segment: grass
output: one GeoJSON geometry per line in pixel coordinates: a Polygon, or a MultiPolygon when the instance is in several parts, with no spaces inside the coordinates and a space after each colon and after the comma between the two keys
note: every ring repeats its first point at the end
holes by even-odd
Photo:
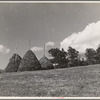
{"type": "Polygon", "coordinates": [[[0,94],[1,98],[3,96],[21,97],[25,96],[36,97],[99,97],[100,95],[100,65],[91,65],[89,66],[85,66],[70,68],[59,69],[49,70],[36,71],[28,72],[9,73],[4,73],[0,74],[0,94]]]}

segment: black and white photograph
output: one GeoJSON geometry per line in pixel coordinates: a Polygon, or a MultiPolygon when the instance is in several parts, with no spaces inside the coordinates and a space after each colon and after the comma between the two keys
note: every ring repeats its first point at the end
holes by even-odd
{"type": "Polygon", "coordinates": [[[70,2],[38,2],[12,2],[6,1],[8,2],[0,2],[0,97],[53,97],[59,97],[57,98],[62,99],[65,97],[100,97],[100,2],[74,2],[76,1],[70,2]]]}

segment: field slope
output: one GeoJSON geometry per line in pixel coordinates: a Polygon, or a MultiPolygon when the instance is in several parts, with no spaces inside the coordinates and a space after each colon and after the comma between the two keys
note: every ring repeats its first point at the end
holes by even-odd
{"type": "Polygon", "coordinates": [[[39,96],[44,97],[42,96],[49,97],[84,97],[94,97],[100,96],[100,65],[89,65],[91,66],[86,66],[70,68],[60,69],[49,70],[37,71],[27,72],[9,73],[4,73],[0,74],[0,96],[21,96],[41,97],[39,96]]]}

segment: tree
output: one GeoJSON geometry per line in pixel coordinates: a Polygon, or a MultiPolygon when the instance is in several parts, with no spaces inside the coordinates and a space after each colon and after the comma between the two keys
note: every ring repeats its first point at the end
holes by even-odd
{"type": "Polygon", "coordinates": [[[99,65],[100,63],[100,44],[96,50],[96,60],[99,65]]]}
{"type": "Polygon", "coordinates": [[[89,65],[92,64],[96,64],[96,51],[92,48],[87,48],[85,54],[87,62],[89,65]]]}
{"type": "Polygon", "coordinates": [[[79,64],[80,66],[84,66],[87,65],[87,60],[86,62],[85,58],[81,58],[79,64]]]}
{"type": "Polygon", "coordinates": [[[49,53],[53,58],[51,59],[52,63],[56,65],[60,68],[68,67],[67,66],[68,62],[66,58],[67,54],[68,53],[63,50],[65,49],[60,50],[57,48],[53,48],[48,51],[49,53]]]}
{"type": "Polygon", "coordinates": [[[79,64],[79,52],[70,46],[69,45],[68,52],[67,50],[68,54],[69,66],[78,66],[79,64]]]}

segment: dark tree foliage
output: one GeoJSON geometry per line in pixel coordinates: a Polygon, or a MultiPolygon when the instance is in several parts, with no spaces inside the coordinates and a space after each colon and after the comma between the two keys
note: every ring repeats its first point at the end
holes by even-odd
{"type": "Polygon", "coordinates": [[[92,48],[87,48],[85,54],[87,62],[89,65],[94,64],[96,64],[97,60],[95,59],[97,59],[96,55],[96,51],[92,48]]]}
{"type": "Polygon", "coordinates": [[[83,66],[87,65],[87,61],[83,58],[81,60],[80,58],[79,65],[79,66],[83,66]]]}
{"type": "Polygon", "coordinates": [[[40,62],[39,62],[34,53],[30,50],[26,52],[26,53],[21,61],[21,63],[20,63],[18,71],[27,71],[40,70],[41,68],[40,62]]]}
{"type": "Polygon", "coordinates": [[[23,59],[17,54],[13,54],[13,56],[11,57],[9,62],[6,68],[5,67],[5,72],[17,72],[18,69],[21,61],[23,59]]]}
{"type": "Polygon", "coordinates": [[[76,66],[80,65],[79,64],[79,52],[70,46],[69,47],[67,53],[68,51],[68,55],[69,67],[76,66]]]}
{"type": "Polygon", "coordinates": [[[66,60],[67,52],[64,51],[64,49],[60,50],[57,48],[53,48],[48,51],[49,53],[53,58],[51,60],[53,64],[58,65],[55,67],[62,68],[67,67],[68,63],[67,58],[66,60]]]}
{"type": "Polygon", "coordinates": [[[96,56],[97,64],[100,64],[100,44],[96,50],[96,56]]]}

